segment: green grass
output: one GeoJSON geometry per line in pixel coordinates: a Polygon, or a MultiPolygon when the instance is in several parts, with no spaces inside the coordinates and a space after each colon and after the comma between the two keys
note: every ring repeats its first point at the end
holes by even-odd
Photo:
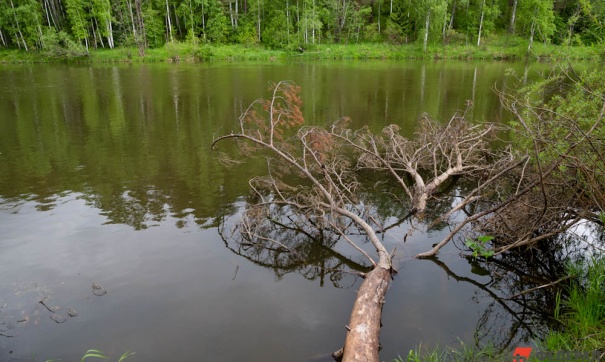
{"type": "Polygon", "coordinates": [[[422,345],[410,351],[406,357],[399,357],[392,361],[395,362],[440,362],[444,361],[453,362],[484,361],[498,361],[505,360],[509,355],[510,353],[498,354],[493,346],[487,345],[480,348],[473,347],[460,341],[460,347],[445,349],[438,347],[431,349],[423,348],[422,345]]]}
{"type": "Polygon", "coordinates": [[[548,350],[579,351],[591,351],[605,347],[605,258],[592,259],[587,265],[578,265],[572,266],[570,272],[583,272],[582,277],[569,287],[569,296],[564,300],[558,298],[555,318],[561,322],[560,330],[550,332],[543,342],[543,348],[548,350]]]}
{"type": "Polygon", "coordinates": [[[560,46],[535,42],[531,51],[527,51],[528,41],[522,38],[504,35],[499,35],[485,38],[482,46],[467,43],[459,39],[457,43],[448,45],[438,44],[430,44],[425,52],[419,43],[397,45],[382,43],[337,44],[306,44],[303,52],[297,52],[298,46],[292,45],[289,49],[274,50],[258,45],[247,46],[243,45],[218,45],[184,42],[169,43],[159,48],[145,49],[145,55],[141,58],[136,47],[125,47],[113,49],[92,49],[88,55],[54,58],[37,51],[7,50],[0,51],[0,62],[9,63],[66,62],[104,63],[121,62],[143,63],[148,62],[244,61],[255,60],[352,60],[385,59],[400,60],[411,59],[502,60],[532,60],[536,61],[557,60],[605,60],[605,45],[595,46],[560,46]]]}

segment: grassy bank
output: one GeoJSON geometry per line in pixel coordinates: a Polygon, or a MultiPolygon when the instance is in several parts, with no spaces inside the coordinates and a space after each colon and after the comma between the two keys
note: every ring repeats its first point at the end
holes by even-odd
{"type": "Polygon", "coordinates": [[[568,297],[558,302],[555,318],[561,322],[561,330],[553,331],[545,338],[543,345],[548,350],[559,350],[588,351],[605,348],[605,257],[596,260],[592,260],[587,263],[573,266],[572,272],[583,276],[570,286],[568,297]]]}
{"type": "MultiPolygon", "coordinates": [[[[568,286],[566,296],[558,299],[554,318],[559,322],[558,328],[552,330],[540,341],[534,341],[538,346],[537,350],[553,354],[565,352],[583,352],[599,354],[599,360],[605,359],[605,256],[585,263],[576,264],[569,267],[568,274],[579,276],[568,286]]],[[[479,361],[497,361],[510,360],[512,356],[512,350],[499,353],[491,346],[487,346],[481,349],[473,348],[461,342],[460,346],[448,349],[439,348],[427,349],[421,346],[409,352],[407,356],[400,356],[393,362],[479,361]]],[[[531,359],[537,361],[541,359],[531,359]]]]}
{"type": "Polygon", "coordinates": [[[559,46],[540,43],[535,43],[529,52],[527,40],[513,37],[493,37],[480,46],[460,44],[450,45],[430,45],[425,52],[420,44],[391,45],[383,43],[306,45],[304,49],[292,46],[292,49],[274,50],[258,46],[197,44],[187,43],[170,43],[161,48],[146,49],[144,57],[139,56],[137,48],[96,49],[87,54],[83,49],[47,52],[27,52],[20,50],[0,50],[0,62],[9,63],[82,62],[86,63],[131,62],[139,63],[148,62],[183,62],[218,61],[281,60],[288,59],[319,60],[418,59],[496,60],[605,60],[605,45],[597,46],[559,46]]]}

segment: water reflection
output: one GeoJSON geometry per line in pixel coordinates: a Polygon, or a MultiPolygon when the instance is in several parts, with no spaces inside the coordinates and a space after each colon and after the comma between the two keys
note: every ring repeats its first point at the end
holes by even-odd
{"type": "MultiPolygon", "coordinates": [[[[489,345],[499,353],[504,353],[521,344],[533,343],[543,337],[548,328],[555,322],[552,318],[557,295],[565,292],[566,280],[566,266],[570,260],[585,257],[585,245],[576,236],[569,236],[561,240],[547,240],[534,246],[529,250],[519,250],[487,259],[462,256],[468,266],[460,271],[460,263],[445,263],[438,257],[419,262],[434,263],[449,280],[468,285],[474,290],[472,300],[481,305],[474,329],[473,340],[464,342],[480,349],[489,345]]],[[[250,205],[243,201],[237,204],[239,211],[226,217],[220,222],[219,231],[227,248],[236,254],[273,272],[278,279],[289,273],[296,273],[323,286],[327,278],[336,287],[351,287],[356,281],[357,272],[369,271],[369,267],[351,248],[343,247],[341,235],[324,228],[314,234],[292,225],[300,224],[292,220],[288,210],[274,209],[268,220],[274,221],[265,224],[262,234],[268,238],[260,240],[246,237],[236,229],[242,214],[250,205]],[[280,244],[276,245],[268,240],[278,240],[280,244]],[[348,278],[343,280],[345,274],[348,278]]],[[[388,231],[398,235],[405,235],[422,224],[401,213],[406,208],[395,198],[386,198],[379,203],[379,196],[374,205],[379,206],[367,215],[374,220],[383,220],[392,222],[384,228],[383,235],[388,231]]],[[[452,185],[442,191],[442,199],[423,221],[430,225],[444,210],[448,210],[459,191],[458,187],[452,185]]],[[[459,246],[448,251],[469,253],[458,239],[459,246]]],[[[448,232],[446,225],[432,227],[431,233],[441,230],[448,232]]],[[[440,240],[439,233],[437,235],[423,234],[424,238],[440,240]]],[[[360,244],[359,236],[350,233],[346,235],[360,244]]],[[[408,273],[404,270],[399,278],[406,278],[408,273]]],[[[388,294],[388,300],[399,298],[388,294]]],[[[385,197],[385,193],[373,194],[385,197]]],[[[389,323],[387,314],[385,323],[389,323]]],[[[402,268],[406,263],[397,266],[402,268]]]]}
{"type": "MultiPolygon", "coordinates": [[[[341,342],[352,296],[359,272],[367,271],[367,262],[341,244],[339,235],[301,235],[292,230],[281,229],[278,234],[290,250],[260,248],[230,237],[231,226],[240,214],[248,192],[247,180],[265,171],[266,161],[258,158],[228,169],[221,165],[209,147],[215,133],[229,132],[242,110],[266,88],[269,80],[291,79],[302,86],[305,116],[312,124],[325,124],[348,114],[356,127],[367,125],[374,130],[395,122],[411,134],[419,115],[426,112],[438,119],[446,119],[472,99],[476,119],[499,119],[502,113],[498,98],[488,90],[497,82],[506,82],[505,68],[522,66],[501,63],[411,62],[315,63],[265,64],[59,66],[0,66],[0,243],[3,251],[2,274],[9,276],[0,285],[3,295],[15,294],[5,283],[22,278],[42,279],[56,291],[59,279],[73,282],[73,290],[63,287],[66,300],[78,295],[100,276],[109,281],[108,306],[88,312],[106,337],[65,325],[59,334],[54,324],[20,328],[12,314],[0,308],[0,322],[10,323],[0,325],[0,334],[19,330],[20,342],[10,342],[31,353],[56,346],[77,360],[72,341],[93,349],[113,335],[137,335],[140,329],[122,325],[124,319],[160,334],[164,345],[179,346],[187,338],[172,331],[185,330],[187,335],[198,336],[201,321],[212,326],[204,331],[204,353],[213,360],[270,360],[271,354],[252,345],[237,356],[224,336],[238,337],[242,347],[251,333],[242,331],[237,321],[229,330],[223,322],[253,319],[255,326],[271,326],[251,332],[262,337],[273,330],[276,350],[281,342],[299,356],[320,344],[325,353],[341,342]],[[264,271],[286,282],[288,306],[279,316],[271,306],[257,321],[248,308],[263,310],[262,305],[276,306],[275,300],[244,286],[251,280],[274,293],[276,286],[267,286],[264,271]],[[310,333],[300,337],[300,347],[292,347],[280,337],[303,323],[310,333]],[[300,318],[303,322],[291,323],[292,308],[323,317],[300,318]],[[183,309],[183,317],[157,317],[174,313],[183,309]],[[322,305],[308,312],[313,301],[322,299],[322,305]],[[200,299],[212,307],[200,309],[200,299]],[[141,300],[150,301],[152,307],[141,306],[141,300]],[[35,347],[23,347],[31,340],[35,347]],[[232,282],[236,264],[239,271],[232,282]],[[341,319],[326,321],[341,314],[341,319]],[[307,298],[307,304],[295,302],[307,298]]],[[[483,334],[494,333],[497,326],[505,326],[512,339],[526,339],[536,327],[525,320],[533,315],[514,301],[501,299],[519,293],[529,280],[520,273],[536,276],[536,284],[557,276],[557,259],[540,273],[531,271],[533,263],[501,259],[501,263],[518,267],[519,274],[500,266],[496,261],[471,267],[463,260],[453,260],[413,279],[401,276],[402,292],[391,291],[392,319],[409,311],[399,309],[398,298],[409,300],[410,283],[424,283],[425,278],[447,276],[444,289],[436,291],[423,284],[413,308],[424,308],[428,294],[436,293],[443,299],[458,295],[460,308],[476,308],[452,281],[466,283],[495,303],[486,305],[479,327],[483,334]],[[471,271],[487,273],[473,276],[471,271]]],[[[456,187],[442,189],[444,197],[421,222],[409,219],[407,200],[385,184],[388,191],[365,196],[377,221],[385,226],[382,237],[401,254],[419,238],[422,251],[448,229],[446,224],[433,225],[428,234],[403,238],[410,229],[424,228],[454,202],[456,187]]],[[[120,352],[130,349],[147,360],[188,360],[200,350],[198,338],[183,351],[145,351],[150,341],[131,340],[120,352]]],[[[397,356],[398,335],[385,333],[384,360],[397,356]]],[[[475,327],[457,314],[448,328],[457,335],[475,327]]],[[[552,300],[529,293],[521,296],[528,307],[552,300]]],[[[4,358],[11,344],[0,340],[0,359],[4,358]]],[[[38,294],[26,303],[35,313],[38,294]]],[[[367,174],[368,182],[379,182],[367,174]]],[[[446,328],[438,321],[435,328],[446,328]]]]}

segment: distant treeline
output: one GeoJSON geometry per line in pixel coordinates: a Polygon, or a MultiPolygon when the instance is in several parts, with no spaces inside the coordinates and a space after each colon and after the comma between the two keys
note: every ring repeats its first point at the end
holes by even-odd
{"type": "Polygon", "coordinates": [[[605,38],[605,1],[601,0],[88,0],[0,0],[0,46],[5,48],[38,49],[50,55],[85,53],[92,48],[110,48],[136,45],[142,56],[146,48],[160,47],[169,42],[182,42],[224,44],[228,43],[250,45],[259,43],[271,48],[302,50],[310,44],[376,42],[389,42],[395,44],[417,42],[425,46],[431,43],[454,43],[481,45],[486,36],[494,32],[512,34],[528,39],[529,48],[536,41],[575,45],[591,45],[602,43],[605,38]]]}

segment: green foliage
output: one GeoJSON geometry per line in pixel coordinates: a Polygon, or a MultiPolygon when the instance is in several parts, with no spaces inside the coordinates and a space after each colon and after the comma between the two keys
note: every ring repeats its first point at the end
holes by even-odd
{"type": "Polygon", "coordinates": [[[402,1],[396,1],[393,5],[393,12],[390,14],[386,24],[386,30],[385,32],[390,43],[399,44],[408,43],[410,39],[409,39],[413,34],[413,27],[414,25],[402,1]]]}
{"type": "Polygon", "coordinates": [[[256,25],[253,18],[249,16],[245,16],[240,19],[238,28],[235,32],[234,37],[235,43],[241,44],[245,46],[249,46],[256,45],[258,41],[258,37],[256,25]]]}
{"type": "Polygon", "coordinates": [[[98,30],[103,36],[107,37],[109,34],[110,25],[112,21],[111,8],[111,4],[109,0],[92,0],[92,12],[93,16],[97,19],[99,25],[98,30]]]}
{"type": "Polygon", "coordinates": [[[392,362],[439,362],[445,360],[446,352],[436,347],[432,350],[422,351],[422,343],[416,348],[409,351],[406,359],[399,357],[392,362]]]}
{"type": "Polygon", "coordinates": [[[292,28],[287,26],[286,13],[281,10],[274,10],[271,14],[268,21],[264,22],[264,25],[262,33],[262,39],[264,44],[273,49],[285,48],[290,42],[290,38],[292,34],[292,28]]]}
{"type": "Polygon", "coordinates": [[[494,250],[490,248],[488,244],[495,238],[492,236],[480,236],[475,239],[477,240],[469,239],[465,239],[465,245],[472,250],[472,254],[474,258],[481,257],[489,258],[494,255],[494,250]]]}
{"type": "MultiPolygon", "coordinates": [[[[159,48],[168,41],[186,41],[196,45],[198,40],[218,44],[232,42],[249,46],[259,43],[272,49],[290,49],[295,44],[304,47],[320,44],[369,42],[399,44],[418,42],[426,48],[431,44],[475,44],[481,27],[481,44],[490,36],[507,31],[510,21],[512,1],[466,0],[381,0],[377,1],[357,0],[266,0],[240,2],[236,9],[233,1],[217,0],[141,0],[141,15],[134,0],[61,0],[62,6],[49,6],[46,0],[22,0],[12,2],[0,1],[0,30],[3,40],[0,46],[23,49],[44,47],[43,38],[46,27],[65,32],[73,39],[91,49],[102,47],[142,45],[139,32],[145,31],[146,47],[159,48]]],[[[593,0],[581,0],[555,3],[551,0],[518,1],[514,34],[524,39],[526,49],[529,40],[534,52],[522,56],[541,57],[544,52],[533,45],[533,40],[582,47],[602,44],[605,39],[605,2],[593,0]]],[[[591,53],[604,53],[598,46],[591,53]]]]}
{"type": "Polygon", "coordinates": [[[149,47],[154,48],[160,47],[164,45],[165,37],[166,32],[164,22],[158,11],[150,7],[149,7],[144,10],[145,27],[145,31],[147,42],[149,47]]]}
{"type": "Polygon", "coordinates": [[[528,1],[519,1],[518,14],[519,14],[517,23],[518,32],[530,36],[532,32],[540,39],[545,42],[549,41],[556,29],[555,26],[555,17],[552,0],[530,0],[528,1]]]}
{"type": "Polygon", "coordinates": [[[80,44],[74,41],[69,34],[63,31],[58,32],[53,28],[46,28],[42,37],[41,36],[42,49],[40,52],[43,56],[51,58],[70,59],[83,57],[88,55],[85,48],[80,44]]]}
{"type": "Polygon", "coordinates": [[[438,347],[438,346],[432,349],[423,349],[422,344],[410,351],[405,359],[401,357],[396,358],[393,362],[437,362],[446,361],[459,362],[474,361],[499,361],[504,360],[504,357],[508,357],[507,353],[498,354],[494,346],[490,344],[484,346],[480,348],[473,347],[460,340],[459,343],[461,345],[455,348],[446,349],[438,347]]]}
{"type": "Polygon", "coordinates": [[[579,278],[569,287],[567,298],[557,297],[556,317],[561,323],[561,329],[557,331],[551,331],[543,342],[544,347],[549,350],[557,350],[592,351],[605,345],[605,260],[602,256],[591,260],[587,263],[581,263],[571,264],[567,270],[570,275],[579,274],[579,278]]]}
{"type": "Polygon", "coordinates": [[[82,356],[81,362],[83,362],[88,358],[92,358],[107,359],[108,357],[102,354],[102,352],[98,350],[92,349],[91,349],[87,351],[83,357],[82,356]]]}
{"type": "Polygon", "coordinates": [[[416,31],[415,37],[417,42],[424,43],[426,38],[428,43],[433,43],[438,42],[441,38],[443,24],[443,20],[447,12],[447,1],[441,0],[424,0],[416,2],[416,1],[411,2],[408,8],[409,16],[412,20],[414,25],[413,26],[416,31]]]}
{"type": "Polygon", "coordinates": [[[605,73],[600,69],[559,69],[546,79],[521,89],[516,97],[518,116],[518,121],[512,124],[517,128],[531,130],[524,139],[518,136],[515,140],[517,147],[521,152],[536,153],[541,162],[550,162],[557,159],[563,154],[576,159],[571,168],[567,167],[565,162],[559,166],[559,173],[566,174],[576,171],[573,177],[588,190],[599,193],[598,185],[605,185],[605,164],[600,155],[604,151],[600,142],[605,136],[605,128],[602,122],[605,91],[605,73]],[[583,142],[577,142],[581,137],[585,138],[583,142]],[[590,137],[584,137],[590,131],[590,137]]]}
{"type": "Polygon", "coordinates": [[[206,23],[205,38],[208,42],[215,43],[225,43],[230,30],[229,19],[224,13],[222,5],[219,0],[210,0],[208,6],[208,19],[206,23]]]}
{"type": "Polygon", "coordinates": [[[65,3],[67,14],[70,20],[72,33],[76,39],[81,40],[85,40],[89,36],[88,31],[88,19],[90,11],[88,7],[88,3],[82,0],[65,0],[65,3]]]}

